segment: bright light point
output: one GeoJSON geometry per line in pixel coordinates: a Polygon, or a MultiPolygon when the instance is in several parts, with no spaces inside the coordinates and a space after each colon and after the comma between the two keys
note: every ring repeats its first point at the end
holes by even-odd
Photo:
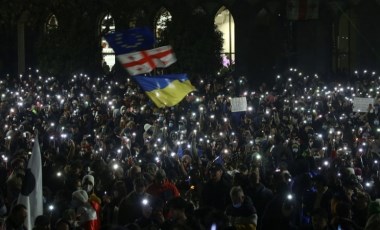
{"type": "Polygon", "coordinates": [[[112,166],[114,170],[118,169],[119,167],[119,165],[117,164],[113,164],[113,166],[112,166]]]}

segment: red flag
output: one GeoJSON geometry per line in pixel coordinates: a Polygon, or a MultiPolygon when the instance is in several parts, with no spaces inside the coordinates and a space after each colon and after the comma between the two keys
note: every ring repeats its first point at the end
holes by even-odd
{"type": "Polygon", "coordinates": [[[153,49],[124,54],[116,56],[123,66],[132,76],[140,74],[148,73],[157,68],[163,68],[167,67],[176,62],[176,58],[174,54],[171,46],[164,46],[153,49]]]}
{"type": "Polygon", "coordinates": [[[288,20],[303,20],[318,19],[319,13],[319,0],[288,0],[287,3],[287,16],[288,20]]]}

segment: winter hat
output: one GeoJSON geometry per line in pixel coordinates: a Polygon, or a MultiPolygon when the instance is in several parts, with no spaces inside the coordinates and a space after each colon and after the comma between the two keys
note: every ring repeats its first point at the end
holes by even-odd
{"type": "Polygon", "coordinates": [[[86,191],[84,190],[76,190],[78,191],[74,191],[72,194],[72,198],[75,198],[80,201],[84,203],[86,203],[88,200],[88,196],[86,191]]]}
{"type": "Polygon", "coordinates": [[[82,180],[82,185],[87,181],[91,182],[93,186],[95,185],[94,182],[94,177],[91,175],[85,175],[82,180]]]}
{"type": "Polygon", "coordinates": [[[144,125],[144,130],[147,131],[151,128],[152,125],[151,125],[147,123],[144,125]]]}

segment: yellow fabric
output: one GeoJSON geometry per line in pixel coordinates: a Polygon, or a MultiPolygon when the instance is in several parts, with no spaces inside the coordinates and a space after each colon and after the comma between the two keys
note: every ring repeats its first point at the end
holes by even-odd
{"type": "Polygon", "coordinates": [[[177,104],[189,93],[195,90],[195,88],[191,83],[189,80],[182,82],[178,80],[174,80],[166,87],[162,89],[152,90],[154,91],[146,92],[146,93],[149,97],[155,104],[156,106],[160,108],[173,106],[177,104]]]}
{"type": "Polygon", "coordinates": [[[92,201],[97,202],[100,206],[101,204],[101,199],[94,193],[92,193],[89,197],[89,201],[92,201]]]}

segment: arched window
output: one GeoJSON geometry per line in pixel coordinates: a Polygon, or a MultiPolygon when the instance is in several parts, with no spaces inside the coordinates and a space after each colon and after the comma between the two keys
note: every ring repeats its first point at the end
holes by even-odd
{"type": "MultiPolygon", "coordinates": [[[[115,64],[115,54],[113,50],[103,36],[102,36],[101,40],[102,54],[102,65],[106,73],[108,68],[108,72],[115,64]]],[[[100,28],[100,33],[103,35],[110,33],[115,31],[115,24],[114,19],[113,19],[111,14],[107,14],[101,19],[100,28]]]]}
{"type": "Polygon", "coordinates": [[[159,40],[162,32],[167,27],[167,23],[171,21],[172,20],[172,16],[168,10],[166,8],[162,7],[157,13],[155,23],[155,35],[157,40],[159,40]]]}
{"type": "Polygon", "coordinates": [[[224,40],[223,47],[222,57],[224,66],[227,67],[230,65],[235,63],[235,27],[234,20],[230,12],[227,8],[223,7],[221,8],[220,8],[215,17],[214,21],[216,26],[218,30],[222,32],[223,40],[224,40]]]}
{"type": "Polygon", "coordinates": [[[58,27],[58,21],[55,15],[53,14],[51,14],[47,19],[45,27],[45,32],[48,34],[52,31],[56,30],[58,27]]]}

